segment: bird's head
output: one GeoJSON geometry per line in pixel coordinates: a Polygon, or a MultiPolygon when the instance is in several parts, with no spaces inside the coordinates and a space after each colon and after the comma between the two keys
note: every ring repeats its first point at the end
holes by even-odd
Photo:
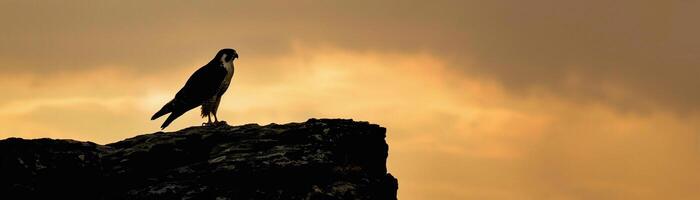
{"type": "Polygon", "coordinates": [[[227,48],[225,49],[221,49],[217,54],[215,58],[223,63],[226,63],[231,62],[235,59],[238,58],[238,54],[237,53],[234,49],[227,48]]]}

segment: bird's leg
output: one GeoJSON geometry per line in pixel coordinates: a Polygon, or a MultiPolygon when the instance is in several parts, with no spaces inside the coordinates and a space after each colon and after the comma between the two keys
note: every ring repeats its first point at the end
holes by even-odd
{"type": "Polygon", "coordinates": [[[224,121],[218,121],[218,119],[216,113],[214,113],[214,116],[215,120],[214,124],[219,125],[224,125],[227,123],[224,121]]]}
{"type": "Polygon", "coordinates": [[[211,116],[209,115],[207,115],[208,119],[208,122],[202,124],[202,126],[207,126],[212,125],[211,116]]]}

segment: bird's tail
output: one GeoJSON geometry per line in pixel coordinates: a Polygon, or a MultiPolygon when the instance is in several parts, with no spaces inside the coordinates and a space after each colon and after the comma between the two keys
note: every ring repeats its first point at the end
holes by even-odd
{"type": "Polygon", "coordinates": [[[184,114],[184,112],[178,111],[173,111],[163,123],[161,126],[161,129],[163,129],[168,126],[171,122],[183,114],[184,114]]]}
{"type": "Polygon", "coordinates": [[[154,120],[164,115],[173,111],[174,105],[174,100],[171,100],[171,101],[167,103],[157,112],[151,117],[151,120],[154,120]]]}

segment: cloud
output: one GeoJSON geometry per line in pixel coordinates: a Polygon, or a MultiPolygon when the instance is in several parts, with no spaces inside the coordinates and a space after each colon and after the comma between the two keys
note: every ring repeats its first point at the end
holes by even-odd
{"type": "Polygon", "coordinates": [[[682,114],[697,112],[700,95],[694,90],[699,84],[694,75],[700,73],[699,62],[694,56],[700,52],[700,41],[695,37],[700,31],[694,24],[699,4],[685,1],[588,1],[584,2],[544,0],[530,1],[446,1],[371,1],[331,2],[299,1],[294,3],[273,1],[232,2],[227,1],[183,2],[86,2],[69,4],[55,2],[11,1],[4,2],[0,14],[4,30],[1,34],[0,60],[3,71],[33,71],[37,73],[84,69],[108,65],[128,66],[143,73],[150,73],[185,66],[194,60],[207,60],[212,51],[225,47],[238,47],[242,59],[259,59],[291,53],[296,42],[309,46],[333,46],[347,49],[407,53],[428,53],[444,59],[452,69],[498,81],[513,93],[529,95],[531,90],[545,90],[573,101],[610,104],[624,111],[646,112],[652,106],[663,106],[682,114]],[[32,10],[32,16],[25,15],[27,10],[32,10]]]}
{"type": "MultiPolygon", "coordinates": [[[[696,199],[700,148],[697,85],[698,28],[692,24],[697,17],[697,3],[676,1],[533,1],[371,1],[333,2],[299,1],[293,3],[270,1],[229,2],[209,1],[201,5],[188,2],[81,2],[73,4],[31,1],[0,1],[0,44],[0,94],[0,136],[73,138],[107,143],[138,134],[156,131],[160,122],[147,119],[182,86],[191,72],[209,60],[220,47],[236,47],[241,55],[231,89],[223,100],[220,116],[231,124],[300,121],[310,117],[340,117],[375,122],[387,127],[390,147],[389,169],[401,179],[400,199],[442,198],[447,199],[696,199]]],[[[196,111],[183,116],[172,125],[172,130],[202,123],[196,111]]]]}

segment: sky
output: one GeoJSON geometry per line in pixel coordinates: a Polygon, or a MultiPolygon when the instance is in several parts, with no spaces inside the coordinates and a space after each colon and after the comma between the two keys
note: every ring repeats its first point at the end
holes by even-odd
{"type": "MultiPolygon", "coordinates": [[[[105,144],[142,134],[157,132],[163,120],[149,121],[150,116],[175,95],[193,71],[207,63],[220,48],[235,48],[241,57],[235,61],[236,73],[219,109],[219,118],[233,125],[299,122],[312,118],[349,118],[386,126],[389,147],[388,170],[399,179],[399,198],[411,200],[428,199],[566,200],[603,199],[700,199],[700,93],[700,25],[700,2],[635,0],[605,1],[535,0],[375,1],[212,1],[64,1],[0,0],[0,138],[68,138],[105,144]]],[[[190,111],[165,130],[172,131],[203,123],[198,111],[190,111]]]]}

